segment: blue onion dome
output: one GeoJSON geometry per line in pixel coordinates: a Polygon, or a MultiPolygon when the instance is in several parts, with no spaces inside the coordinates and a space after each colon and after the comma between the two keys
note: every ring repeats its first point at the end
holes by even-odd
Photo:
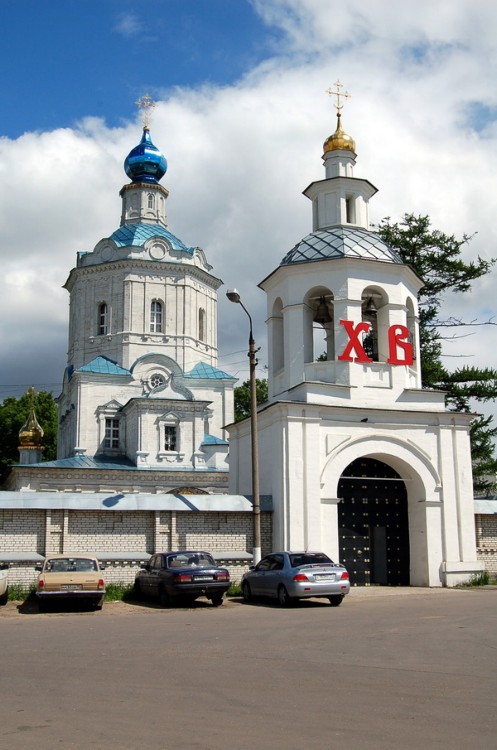
{"type": "Polygon", "coordinates": [[[159,150],[152,142],[148,127],[144,127],[143,134],[140,144],[131,150],[124,162],[124,168],[127,175],[131,178],[132,182],[139,183],[143,182],[157,184],[167,171],[167,160],[159,150]]]}

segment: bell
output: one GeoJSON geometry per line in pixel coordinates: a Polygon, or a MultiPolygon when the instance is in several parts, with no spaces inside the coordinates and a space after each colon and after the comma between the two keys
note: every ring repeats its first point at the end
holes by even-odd
{"type": "Polygon", "coordinates": [[[376,314],[377,310],[372,296],[370,296],[367,300],[366,305],[364,311],[365,314],[370,316],[376,314]]]}
{"type": "Polygon", "coordinates": [[[312,321],[320,324],[324,326],[327,323],[331,322],[332,319],[327,305],[324,296],[320,297],[318,306],[316,312],[312,321]]]}

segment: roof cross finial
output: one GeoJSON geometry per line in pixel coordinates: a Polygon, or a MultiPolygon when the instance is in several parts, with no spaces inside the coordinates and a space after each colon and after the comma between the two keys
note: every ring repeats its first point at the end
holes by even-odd
{"type": "Polygon", "coordinates": [[[337,110],[339,115],[343,107],[343,103],[341,103],[341,98],[346,99],[350,98],[351,96],[347,91],[343,93],[341,91],[342,85],[338,79],[333,86],[337,86],[335,91],[331,87],[326,90],[326,93],[330,96],[336,96],[337,99],[336,104],[334,101],[333,103],[337,110]]]}
{"type": "Polygon", "coordinates": [[[150,124],[151,116],[152,111],[157,105],[149,95],[145,94],[142,98],[137,101],[136,104],[141,111],[142,122],[144,129],[148,129],[150,124]]]}

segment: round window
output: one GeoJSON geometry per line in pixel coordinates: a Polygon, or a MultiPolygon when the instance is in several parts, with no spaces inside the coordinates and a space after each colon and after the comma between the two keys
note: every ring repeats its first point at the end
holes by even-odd
{"type": "Polygon", "coordinates": [[[150,378],[150,381],[149,381],[152,388],[155,388],[165,383],[165,378],[162,374],[158,373],[154,373],[150,378]]]}

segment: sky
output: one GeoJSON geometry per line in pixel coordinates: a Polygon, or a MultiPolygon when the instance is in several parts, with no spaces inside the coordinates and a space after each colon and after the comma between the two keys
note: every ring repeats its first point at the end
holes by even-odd
{"type": "MultiPolygon", "coordinates": [[[[69,293],[62,288],[79,251],[88,251],[120,226],[120,189],[128,180],[123,170],[123,159],[140,140],[142,127],[136,101],[147,92],[157,102],[151,124],[152,140],[167,157],[169,168],[161,183],[171,192],[168,201],[169,229],[188,245],[203,247],[214,275],[222,279],[218,311],[219,367],[243,379],[247,377],[248,322],[240,308],[226,301],[225,291],[236,286],[253,318],[256,343],[260,346],[258,375],[264,377],[267,360],[265,295],[256,285],[276,268],[285,254],[312,229],[311,203],[301,193],[312,181],[323,179],[322,143],[336,128],[336,111],[326,90],[339,79],[350,94],[343,111],[343,128],[355,139],[358,157],[354,176],[368,179],[380,190],[369,203],[372,224],[388,216],[397,221],[406,213],[429,214],[434,227],[450,234],[473,236],[464,251],[464,259],[497,257],[496,191],[497,177],[497,5],[484,0],[150,0],[23,0],[1,4],[2,42],[0,54],[0,398],[22,395],[29,386],[59,394],[66,361],[69,293]]],[[[497,366],[496,327],[475,326],[444,346],[448,366],[497,366]]],[[[473,321],[497,320],[497,269],[474,284],[472,293],[447,297],[443,311],[473,321]]]]}

